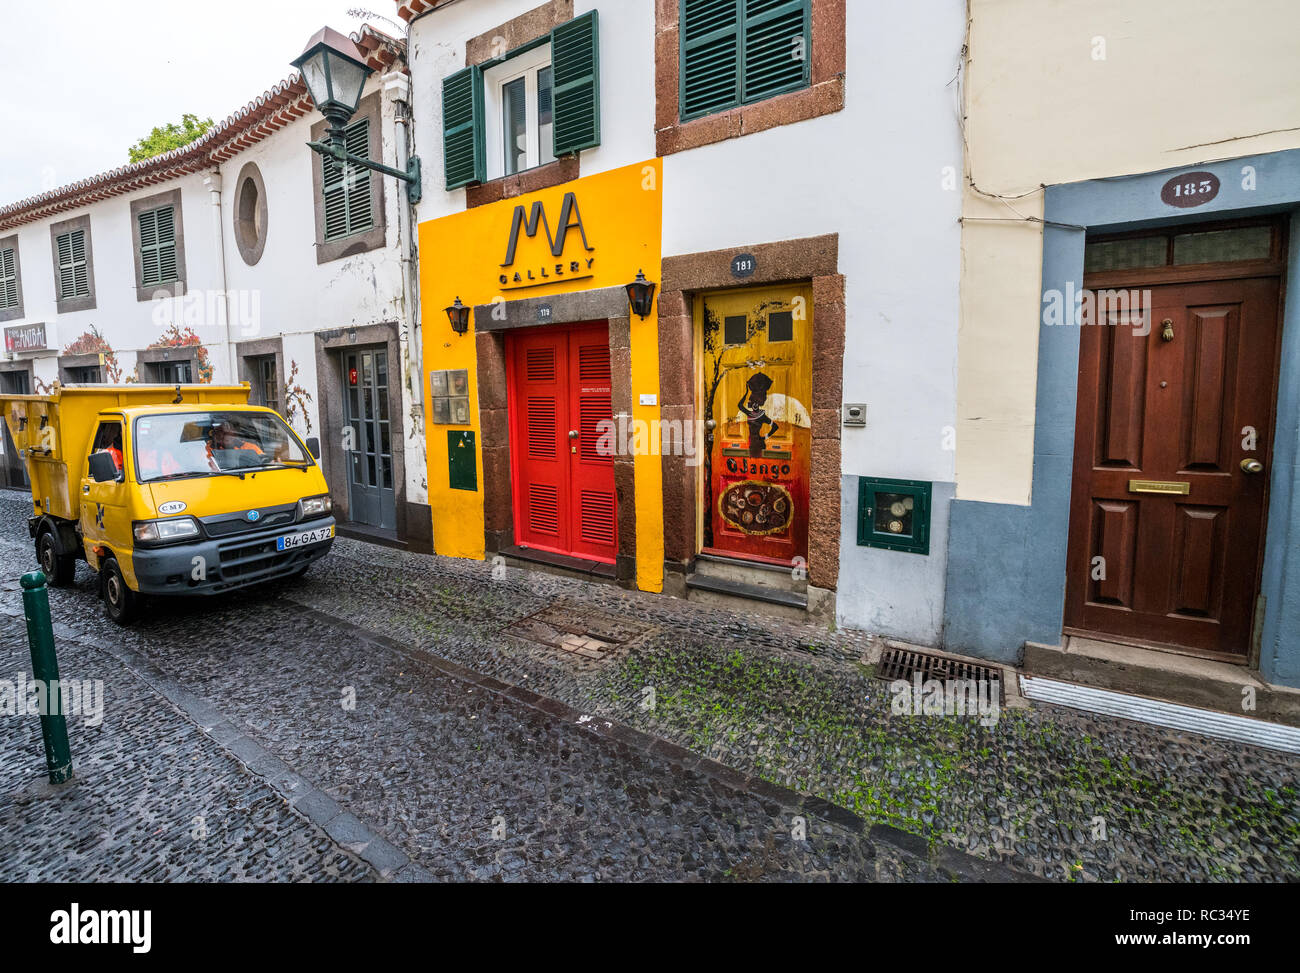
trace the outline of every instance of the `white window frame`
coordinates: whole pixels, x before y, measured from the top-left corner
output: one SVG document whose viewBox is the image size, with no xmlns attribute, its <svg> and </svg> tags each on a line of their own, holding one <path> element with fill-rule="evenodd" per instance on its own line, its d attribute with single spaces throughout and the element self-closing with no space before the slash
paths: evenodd
<svg viewBox="0 0 1300 973">
<path fill-rule="evenodd" d="M 525 111 L 527 123 L 527 143 L 523 171 L 555 161 L 552 144 L 544 147 L 540 146 L 537 77 L 540 70 L 551 66 L 551 44 L 547 42 L 484 71 L 486 174 L 488 180 L 505 177 L 504 89 L 507 84 L 520 78 L 525 78 Z"/>
</svg>

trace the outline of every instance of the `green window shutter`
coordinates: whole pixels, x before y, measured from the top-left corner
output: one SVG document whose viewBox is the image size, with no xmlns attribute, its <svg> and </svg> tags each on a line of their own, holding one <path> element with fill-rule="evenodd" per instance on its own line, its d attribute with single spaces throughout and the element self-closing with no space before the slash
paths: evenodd
<svg viewBox="0 0 1300 973">
<path fill-rule="evenodd" d="M 740 90 L 741 0 L 682 0 L 680 20 L 680 112 L 683 119 L 698 117 L 731 107 L 739 102 Z"/>
<path fill-rule="evenodd" d="M 463 69 L 443 79 L 442 88 L 442 99 L 444 134 L 444 164 L 446 189 L 451 190 L 476 182 L 484 182 L 486 170 L 485 155 L 483 78 L 481 70 L 476 66 Z"/>
<path fill-rule="evenodd" d="M 90 295 L 86 262 L 85 239 L 84 230 L 76 230 L 58 236 L 55 241 L 59 259 L 59 298 L 64 299 Z"/>
<path fill-rule="evenodd" d="M 166 206 L 159 209 L 138 213 L 141 255 L 141 286 L 155 286 L 177 281 L 177 267 L 174 207 Z"/>
<path fill-rule="evenodd" d="M 551 53 L 553 73 L 553 150 L 556 157 L 600 145 L 599 76 L 599 42 L 598 13 L 594 10 L 555 28 L 551 34 Z"/>
<path fill-rule="evenodd" d="M 11 247 L 0 251 L 0 308 L 9 308 L 16 307 L 18 302 L 15 252 Z"/>
<path fill-rule="evenodd" d="M 702 116 L 807 86 L 810 82 L 811 45 L 809 0 L 681 0 L 680 35 L 680 112 L 683 120 Z"/>
<path fill-rule="evenodd" d="M 324 200 L 324 240 L 333 240 L 366 230 L 374 226 L 371 199 L 371 171 L 363 167 L 349 167 L 328 156 L 322 156 L 322 180 Z M 369 119 L 361 119 L 346 128 L 344 134 L 346 152 L 359 157 L 369 159 Z"/>
<path fill-rule="evenodd" d="M 743 48 L 744 52 L 742 98 L 745 103 L 761 100 L 783 92 L 803 87 L 809 83 L 810 48 L 809 41 L 809 12 L 807 0 L 744 0 Z"/>
</svg>

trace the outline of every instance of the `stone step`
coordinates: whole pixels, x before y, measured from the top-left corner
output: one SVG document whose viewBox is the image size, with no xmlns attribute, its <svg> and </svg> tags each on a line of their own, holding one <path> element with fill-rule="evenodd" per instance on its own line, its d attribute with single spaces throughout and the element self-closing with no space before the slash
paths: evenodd
<svg viewBox="0 0 1300 973">
<path fill-rule="evenodd" d="M 1263 682 L 1256 673 L 1242 666 L 1165 651 L 1067 635 L 1064 647 L 1026 642 L 1022 666 L 1026 673 L 1064 681 L 1300 727 L 1300 691 Z M 1243 708 L 1243 701 L 1253 697 L 1254 709 Z"/>
<path fill-rule="evenodd" d="M 713 578 L 748 585 L 774 589 L 799 594 L 807 594 L 807 579 L 794 580 L 792 566 L 755 562 L 709 554 L 698 554 L 694 564 L 694 576 Z"/>
<path fill-rule="evenodd" d="M 708 576 L 692 575 L 686 578 L 687 599 L 698 603 L 709 604 L 743 614 L 766 614 L 796 621 L 806 621 L 808 616 L 808 600 L 806 594 Z"/>
</svg>

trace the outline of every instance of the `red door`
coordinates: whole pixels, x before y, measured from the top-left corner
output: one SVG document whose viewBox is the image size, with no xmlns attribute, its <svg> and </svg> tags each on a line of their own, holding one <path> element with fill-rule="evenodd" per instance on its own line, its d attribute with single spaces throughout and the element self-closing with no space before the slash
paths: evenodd
<svg viewBox="0 0 1300 973">
<path fill-rule="evenodd" d="M 1177 283 L 1151 288 L 1150 332 L 1133 328 L 1133 315 L 1082 329 L 1066 612 L 1066 627 L 1241 657 L 1249 646 L 1265 517 L 1268 447 L 1271 440 L 1279 290 L 1276 278 Z"/>
<path fill-rule="evenodd" d="M 613 454 L 601 443 L 602 421 L 612 422 L 611 375 L 607 325 L 603 322 L 556 329 L 547 328 L 507 336 L 515 536 L 517 545 L 613 564 L 617 547 Z"/>
</svg>

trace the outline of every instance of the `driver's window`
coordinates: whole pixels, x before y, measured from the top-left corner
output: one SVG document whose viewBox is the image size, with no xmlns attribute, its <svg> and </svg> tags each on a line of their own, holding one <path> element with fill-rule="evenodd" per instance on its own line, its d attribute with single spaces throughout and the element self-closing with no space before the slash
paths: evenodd
<svg viewBox="0 0 1300 973">
<path fill-rule="evenodd" d="M 120 422 L 101 422 L 94 439 L 91 452 L 107 452 L 112 456 L 117 472 L 117 480 L 123 479 L 124 462 L 123 457 L 122 426 Z"/>
</svg>

